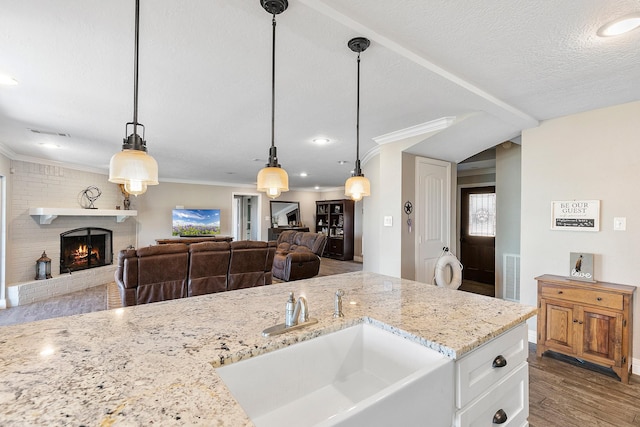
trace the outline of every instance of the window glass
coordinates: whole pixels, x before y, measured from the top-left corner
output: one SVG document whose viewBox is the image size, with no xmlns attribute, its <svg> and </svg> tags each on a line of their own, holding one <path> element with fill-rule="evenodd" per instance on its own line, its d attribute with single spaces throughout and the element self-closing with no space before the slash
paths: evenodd
<svg viewBox="0 0 640 427">
<path fill-rule="evenodd" d="M 487 194 L 469 194 L 469 235 L 474 236 L 495 237 L 496 221 L 496 212 L 495 193 L 491 193 Z"/>
</svg>

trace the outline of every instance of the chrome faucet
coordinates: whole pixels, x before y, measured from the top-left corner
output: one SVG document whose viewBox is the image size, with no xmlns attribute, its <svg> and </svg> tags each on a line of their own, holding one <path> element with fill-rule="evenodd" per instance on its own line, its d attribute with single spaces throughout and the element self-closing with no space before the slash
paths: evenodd
<svg viewBox="0 0 640 427">
<path fill-rule="evenodd" d="M 286 305 L 285 318 L 285 327 L 289 327 L 297 325 L 299 321 L 303 323 L 309 320 L 308 308 L 306 299 L 302 296 L 298 298 L 296 303 L 293 292 L 289 293 L 289 298 Z"/>
<path fill-rule="evenodd" d="M 297 303 L 294 297 L 294 293 L 290 292 L 286 305 L 285 316 L 285 323 L 278 324 L 263 330 L 262 335 L 266 337 L 272 336 L 284 333 L 292 330 L 296 330 L 302 328 L 318 323 L 317 318 L 309 318 L 309 314 L 307 300 L 302 296 L 298 298 Z"/>
</svg>

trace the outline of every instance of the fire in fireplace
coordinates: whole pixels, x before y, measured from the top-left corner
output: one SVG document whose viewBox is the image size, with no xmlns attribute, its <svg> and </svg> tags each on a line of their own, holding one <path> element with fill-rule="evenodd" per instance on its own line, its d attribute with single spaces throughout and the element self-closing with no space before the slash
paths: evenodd
<svg viewBox="0 0 640 427">
<path fill-rule="evenodd" d="M 107 229 L 91 227 L 75 229 L 60 234 L 60 240 L 61 248 L 60 253 L 60 274 L 112 264 L 112 231 Z"/>
</svg>

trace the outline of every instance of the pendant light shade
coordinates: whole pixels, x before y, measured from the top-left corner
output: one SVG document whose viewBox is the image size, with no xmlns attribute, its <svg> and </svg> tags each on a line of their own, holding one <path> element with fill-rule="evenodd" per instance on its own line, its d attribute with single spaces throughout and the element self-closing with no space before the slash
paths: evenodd
<svg viewBox="0 0 640 427">
<path fill-rule="evenodd" d="M 261 0 L 261 5 L 268 13 L 272 15 L 272 104 L 271 131 L 271 145 L 269 153 L 269 162 L 265 165 L 266 167 L 260 170 L 257 177 L 257 190 L 265 192 L 268 198 L 275 199 L 283 192 L 289 191 L 288 182 L 288 175 L 278 162 L 277 155 L 277 149 L 275 145 L 275 59 L 276 15 L 285 11 L 288 6 L 288 0 Z"/>
<path fill-rule="evenodd" d="M 138 57 L 139 35 L 139 0 L 135 1 L 135 32 L 134 55 L 134 114 L 133 121 L 126 124 L 125 135 L 128 131 L 129 124 L 133 126 L 133 132 L 123 140 L 122 151 L 111 157 L 109 169 L 109 181 L 118 184 L 124 184 L 125 191 L 136 196 L 145 193 L 148 185 L 158 185 L 158 166 L 156 160 L 147 153 L 146 141 L 144 139 L 144 125 L 137 123 L 138 89 Z M 138 126 L 143 128 L 143 136 L 138 135 Z"/>
<path fill-rule="evenodd" d="M 368 179 L 362 174 L 357 176 L 353 176 L 347 179 L 345 186 L 345 195 L 349 196 L 352 200 L 356 201 L 360 201 L 365 196 L 370 196 L 370 183 Z"/>
<path fill-rule="evenodd" d="M 359 155 L 359 118 L 360 96 L 360 53 L 364 51 L 369 47 L 370 43 L 368 39 L 362 37 L 358 37 L 348 41 L 348 47 L 353 51 L 358 53 L 357 60 L 357 109 L 356 132 L 356 161 L 353 176 L 348 179 L 345 184 L 345 195 L 355 201 L 359 201 L 365 196 L 370 196 L 370 182 L 364 175 L 361 170 Z"/>
<path fill-rule="evenodd" d="M 286 171 L 280 167 L 265 167 L 259 171 L 257 179 L 257 190 L 265 192 L 268 198 L 274 199 L 280 196 L 283 191 L 288 191 L 288 175 Z"/>
</svg>

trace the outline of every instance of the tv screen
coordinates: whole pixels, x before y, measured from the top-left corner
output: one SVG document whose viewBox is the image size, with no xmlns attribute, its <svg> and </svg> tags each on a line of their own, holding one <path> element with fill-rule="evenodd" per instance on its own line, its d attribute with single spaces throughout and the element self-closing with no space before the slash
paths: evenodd
<svg viewBox="0 0 640 427">
<path fill-rule="evenodd" d="M 220 234 L 220 209 L 173 209 L 172 214 L 172 236 L 204 236 Z"/>
</svg>

